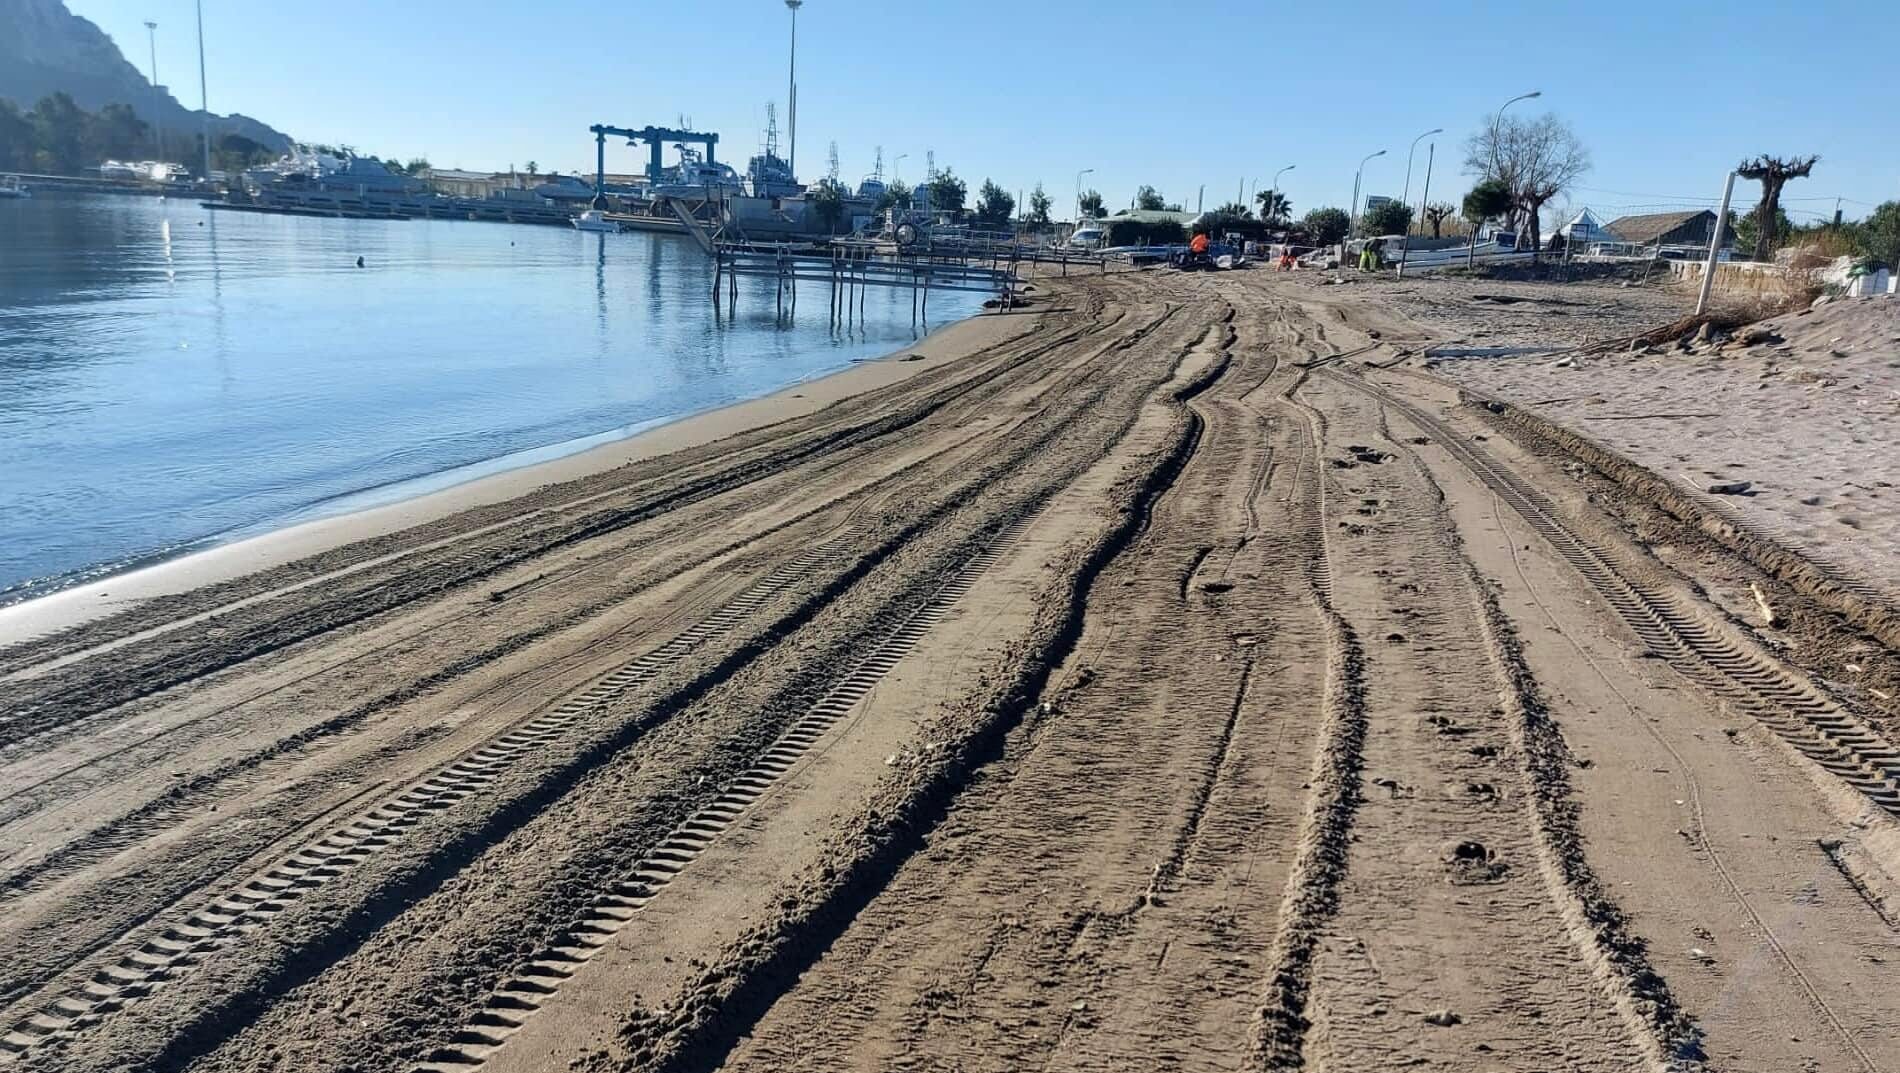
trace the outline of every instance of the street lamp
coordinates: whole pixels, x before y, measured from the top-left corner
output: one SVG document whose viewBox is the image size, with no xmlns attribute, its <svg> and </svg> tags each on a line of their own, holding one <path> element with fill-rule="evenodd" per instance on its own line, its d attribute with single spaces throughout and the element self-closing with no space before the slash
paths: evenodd
<svg viewBox="0 0 1900 1073">
<path fill-rule="evenodd" d="M 1356 172 L 1352 205 L 1352 210 L 1349 214 L 1348 240 L 1351 237 L 1357 217 L 1359 204 L 1361 179 L 1365 163 L 1374 158 L 1385 155 L 1387 150 L 1383 149 L 1367 155 L 1362 159 Z M 1345 252 L 1342 243 L 1341 259 L 1343 268 Z"/>
<path fill-rule="evenodd" d="M 1082 222 L 1081 191 L 1081 181 L 1084 176 L 1092 173 L 1095 169 L 1089 168 L 1080 170 L 1076 175 L 1075 186 L 1076 224 L 1079 230 Z"/>
<path fill-rule="evenodd" d="M 1401 200 L 1402 204 L 1409 204 L 1409 183 L 1412 172 L 1413 162 L 1417 142 L 1432 135 L 1443 133 L 1443 128 L 1436 128 L 1420 135 L 1414 139 L 1408 152 L 1408 159 L 1404 192 Z"/>
<path fill-rule="evenodd" d="M 898 169 L 902 160 L 906 158 L 909 154 L 900 154 L 895 157 L 893 164 L 893 182 L 900 181 L 900 173 Z"/>
<path fill-rule="evenodd" d="M 156 65 L 155 36 L 157 22 L 148 20 L 143 23 L 148 30 L 148 41 L 150 49 L 151 76 L 153 105 L 153 124 L 155 143 L 155 156 L 162 161 L 163 154 L 162 131 L 162 123 L 160 115 L 161 100 Z"/>
<path fill-rule="evenodd" d="M 796 63 L 796 15 L 805 0 L 784 0 L 791 14 L 790 59 L 788 78 L 789 135 L 788 168 L 792 171 L 793 181 L 796 182 L 796 83 L 795 79 Z"/>
<path fill-rule="evenodd" d="M 1295 169 L 1296 165 L 1287 165 L 1274 174 L 1271 190 L 1273 196 L 1268 203 L 1268 209 L 1272 211 L 1277 215 L 1277 209 L 1278 199 L 1277 194 L 1280 177 L 1287 171 Z"/>
<path fill-rule="evenodd" d="M 1492 169 L 1494 176 L 1498 169 L 1499 161 L 1499 138 L 1502 114 L 1510 105 L 1522 100 L 1532 99 L 1541 97 L 1541 90 L 1537 90 L 1514 97 L 1504 103 L 1497 111 L 1494 116 L 1491 145 L 1492 159 Z"/>
</svg>

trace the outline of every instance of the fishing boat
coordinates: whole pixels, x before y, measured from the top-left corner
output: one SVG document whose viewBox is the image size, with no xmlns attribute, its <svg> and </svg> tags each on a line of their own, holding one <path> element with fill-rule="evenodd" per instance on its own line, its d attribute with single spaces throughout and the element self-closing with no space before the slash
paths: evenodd
<svg viewBox="0 0 1900 1073">
<path fill-rule="evenodd" d="M 0 179 L 0 199 L 21 199 L 30 198 L 31 194 L 23 184 L 18 176 L 7 176 Z"/>
<path fill-rule="evenodd" d="M 606 218 L 602 211 L 590 210 L 582 213 L 571 221 L 573 227 L 577 230 L 587 232 L 615 233 L 621 230 L 620 224 Z"/>
</svg>

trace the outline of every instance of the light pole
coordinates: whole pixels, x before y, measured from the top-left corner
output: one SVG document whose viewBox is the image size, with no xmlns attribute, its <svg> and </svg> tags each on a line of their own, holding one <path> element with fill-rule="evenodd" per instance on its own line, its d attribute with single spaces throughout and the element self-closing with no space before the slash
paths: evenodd
<svg viewBox="0 0 1900 1073">
<path fill-rule="evenodd" d="M 1075 185 L 1076 225 L 1078 230 L 1081 226 L 1082 222 L 1081 191 L 1081 181 L 1084 176 L 1092 173 L 1095 169 L 1090 168 L 1081 170 L 1076 174 Z"/>
<path fill-rule="evenodd" d="M 1287 165 L 1274 174 L 1271 190 L 1272 196 L 1268 206 L 1277 216 L 1278 190 L 1278 184 L 1281 176 L 1287 171 L 1295 169 L 1296 165 Z"/>
<path fill-rule="evenodd" d="M 208 93 L 206 80 L 202 8 L 202 0 L 197 0 L 196 7 L 197 19 L 198 47 L 200 62 L 201 88 L 201 137 L 203 145 L 203 179 L 208 184 L 211 179 L 211 156 L 209 136 L 209 124 Z"/>
<path fill-rule="evenodd" d="M 155 21 L 148 20 L 143 23 L 148 30 L 148 41 L 150 53 L 153 111 L 153 124 L 155 144 L 155 156 L 162 161 L 163 154 L 162 127 L 159 114 L 160 107 L 160 94 L 158 77 L 156 67 L 155 32 L 157 25 Z"/>
<path fill-rule="evenodd" d="M 1491 136 L 1491 178 L 1502 180 L 1500 151 L 1501 119 L 1504 111 L 1516 102 L 1541 97 L 1541 90 L 1535 90 L 1509 99 L 1495 112 Z M 1475 229 L 1472 236 L 1472 241 L 1475 257 L 1475 247 L 1477 236 Z"/>
<path fill-rule="evenodd" d="M 1362 159 L 1356 172 L 1352 205 L 1352 210 L 1349 214 L 1349 225 L 1347 239 L 1350 239 L 1355 228 L 1355 222 L 1357 218 L 1362 174 L 1365 163 L 1386 153 L 1385 148 L 1368 155 Z M 1342 269 L 1345 261 L 1345 243 L 1342 242 L 1341 255 Z"/>
<path fill-rule="evenodd" d="M 909 154 L 899 154 L 894 158 L 893 165 L 893 182 L 900 181 L 900 173 L 898 169 L 902 160 L 906 158 Z"/>
<path fill-rule="evenodd" d="M 784 0 L 791 14 L 790 59 L 788 77 L 789 134 L 788 167 L 792 173 L 793 182 L 796 182 L 796 83 L 795 79 L 796 63 L 796 18 L 798 10 L 805 0 Z"/>
<path fill-rule="evenodd" d="M 1408 151 L 1408 159 L 1404 191 L 1401 202 L 1409 206 L 1409 183 L 1412 171 L 1414 156 L 1417 142 L 1427 137 L 1443 132 L 1443 128 L 1436 128 L 1420 135 L 1414 139 Z"/>
</svg>

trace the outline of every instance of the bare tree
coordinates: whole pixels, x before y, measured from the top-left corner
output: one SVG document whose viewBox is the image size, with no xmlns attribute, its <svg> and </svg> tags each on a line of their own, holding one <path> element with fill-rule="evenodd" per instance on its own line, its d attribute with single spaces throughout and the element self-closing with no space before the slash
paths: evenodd
<svg viewBox="0 0 1900 1073">
<path fill-rule="evenodd" d="M 1761 185 L 1761 198 L 1755 211 L 1756 237 L 1754 256 L 1757 261 L 1767 261 L 1772 256 L 1777 235 L 1779 219 L 1779 199 L 1785 183 L 1791 179 L 1809 176 L 1820 156 L 1780 158 L 1763 154 L 1751 160 L 1745 160 L 1737 166 L 1737 173 L 1741 178 L 1759 181 Z"/>
<path fill-rule="evenodd" d="M 1445 202 L 1427 204 L 1423 211 L 1424 218 L 1431 228 L 1434 240 L 1442 237 L 1442 227 L 1445 220 L 1455 215 L 1458 210 L 1456 206 Z"/>
<path fill-rule="evenodd" d="M 1466 168 L 1484 179 L 1498 179 L 1510 190 L 1512 203 L 1507 221 L 1515 230 L 1529 230 L 1532 251 L 1539 249 L 1541 236 L 1540 211 L 1545 204 L 1558 196 L 1591 168 L 1590 155 L 1569 125 L 1553 114 L 1533 119 L 1506 118 L 1500 122 L 1487 118 L 1485 126 L 1467 141 Z"/>
</svg>

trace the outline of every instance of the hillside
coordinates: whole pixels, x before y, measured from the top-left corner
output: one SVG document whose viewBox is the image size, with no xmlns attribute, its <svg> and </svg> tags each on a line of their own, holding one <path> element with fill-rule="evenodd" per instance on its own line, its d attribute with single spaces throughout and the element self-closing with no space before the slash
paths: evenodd
<svg viewBox="0 0 1900 1073">
<path fill-rule="evenodd" d="M 57 91 L 67 92 L 80 107 L 92 111 L 112 103 L 127 103 L 148 121 L 154 112 L 150 81 L 127 60 L 113 40 L 91 21 L 72 14 L 61 0 L 0 0 L 0 25 L 9 29 L 0 36 L 0 98 L 12 99 L 24 112 L 42 97 Z M 240 114 L 212 115 L 214 132 L 236 133 L 280 152 L 289 146 L 291 137 L 258 120 Z M 202 112 L 187 108 L 168 92 L 161 94 L 157 117 L 167 129 L 197 131 Z"/>
</svg>

